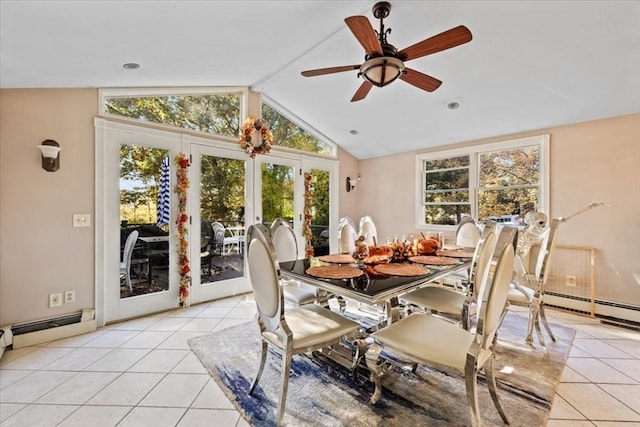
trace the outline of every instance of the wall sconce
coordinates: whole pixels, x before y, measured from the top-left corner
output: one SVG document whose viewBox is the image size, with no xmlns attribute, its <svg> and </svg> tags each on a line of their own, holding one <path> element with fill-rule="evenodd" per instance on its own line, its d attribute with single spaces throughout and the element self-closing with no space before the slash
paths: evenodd
<svg viewBox="0 0 640 427">
<path fill-rule="evenodd" d="M 48 139 L 41 143 L 38 147 L 42 153 L 42 168 L 49 172 L 53 172 L 57 171 L 60 167 L 60 158 L 59 153 L 61 149 L 56 141 Z"/>
<path fill-rule="evenodd" d="M 353 179 L 349 177 L 346 177 L 346 191 L 349 192 L 355 189 L 357 180 L 359 182 L 361 178 L 360 174 L 358 174 L 357 179 Z"/>
</svg>

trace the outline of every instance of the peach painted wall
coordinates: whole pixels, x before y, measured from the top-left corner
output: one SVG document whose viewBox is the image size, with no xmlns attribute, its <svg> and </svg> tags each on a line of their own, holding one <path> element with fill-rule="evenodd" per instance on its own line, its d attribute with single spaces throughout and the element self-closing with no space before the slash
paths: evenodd
<svg viewBox="0 0 640 427">
<path fill-rule="evenodd" d="M 593 201 L 606 201 L 612 208 L 598 207 L 560 225 L 558 244 L 596 247 L 596 298 L 640 306 L 640 113 L 625 116 L 551 128 L 527 133 L 463 143 L 440 148 L 445 149 L 550 133 L 551 217 L 567 216 Z M 358 191 L 359 215 L 370 214 L 376 222 L 379 236 L 383 239 L 387 236 L 418 233 L 414 225 L 415 163 L 415 152 L 359 161 L 362 178 Z"/>
<path fill-rule="evenodd" d="M 94 227 L 72 228 L 72 214 L 77 213 L 90 214 L 94 219 L 94 134 L 93 119 L 97 112 L 97 89 L 48 90 L 36 89 L 14 90 L 0 90 L 0 325 L 50 318 L 94 307 Z M 37 147 L 44 139 L 55 139 L 62 147 L 60 171 L 51 173 L 41 169 L 41 155 Z M 48 294 L 76 290 L 76 301 L 57 308 L 48 308 Z"/>
</svg>

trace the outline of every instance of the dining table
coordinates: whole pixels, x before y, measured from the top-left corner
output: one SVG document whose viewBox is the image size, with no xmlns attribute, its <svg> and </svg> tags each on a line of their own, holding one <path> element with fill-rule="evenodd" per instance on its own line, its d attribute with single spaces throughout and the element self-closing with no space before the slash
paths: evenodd
<svg viewBox="0 0 640 427">
<path fill-rule="evenodd" d="M 431 265 L 411 261 L 373 265 L 359 263 L 347 254 L 340 254 L 286 261 L 280 262 L 280 270 L 283 277 L 297 280 L 315 286 L 326 295 L 333 295 L 348 298 L 372 306 L 384 306 L 384 322 L 389 324 L 399 319 L 400 313 L 399 299 L 403 294 L 437 281 L 453 273 L 470 268 L 472 252 L 467 252 L 471 256 L 457 257 L 433 257 L 450 261 Z M 326 277 L 322 277 L 321 268 L 326 268 Z M 338 273 L 332 274 L 332 270 Z"/>
</svg>

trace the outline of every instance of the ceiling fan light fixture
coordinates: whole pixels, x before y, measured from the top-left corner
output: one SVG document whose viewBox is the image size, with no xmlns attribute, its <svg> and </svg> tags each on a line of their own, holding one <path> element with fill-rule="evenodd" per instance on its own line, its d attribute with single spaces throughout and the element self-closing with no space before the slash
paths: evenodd
<svg viewBox="0 0 640 427">
<path fill-rule="evenodd" d="M 369 59 L 360 67 L 360 73 L 364 79 L 376 86 L 383 87 L 394 81 L 404 73 L 404 63 L 399 59 L 392 57 L 383 56 Z"/>
</svg>

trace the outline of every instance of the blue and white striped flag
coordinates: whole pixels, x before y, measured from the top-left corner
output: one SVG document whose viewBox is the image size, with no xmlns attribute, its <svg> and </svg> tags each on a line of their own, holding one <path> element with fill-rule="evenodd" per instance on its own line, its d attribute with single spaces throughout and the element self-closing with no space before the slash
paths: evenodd
<svg viewBox="0 0 640 427">
<path fill-rule="evenodd" d="M 160 180 L 160 184 L 158 193 L 157 214 L 157 226 L 169 225 L 170 219 L 170 166 L 169 157 L 164 157 L 162 161 L 162 168 Z"/>
</svg>

